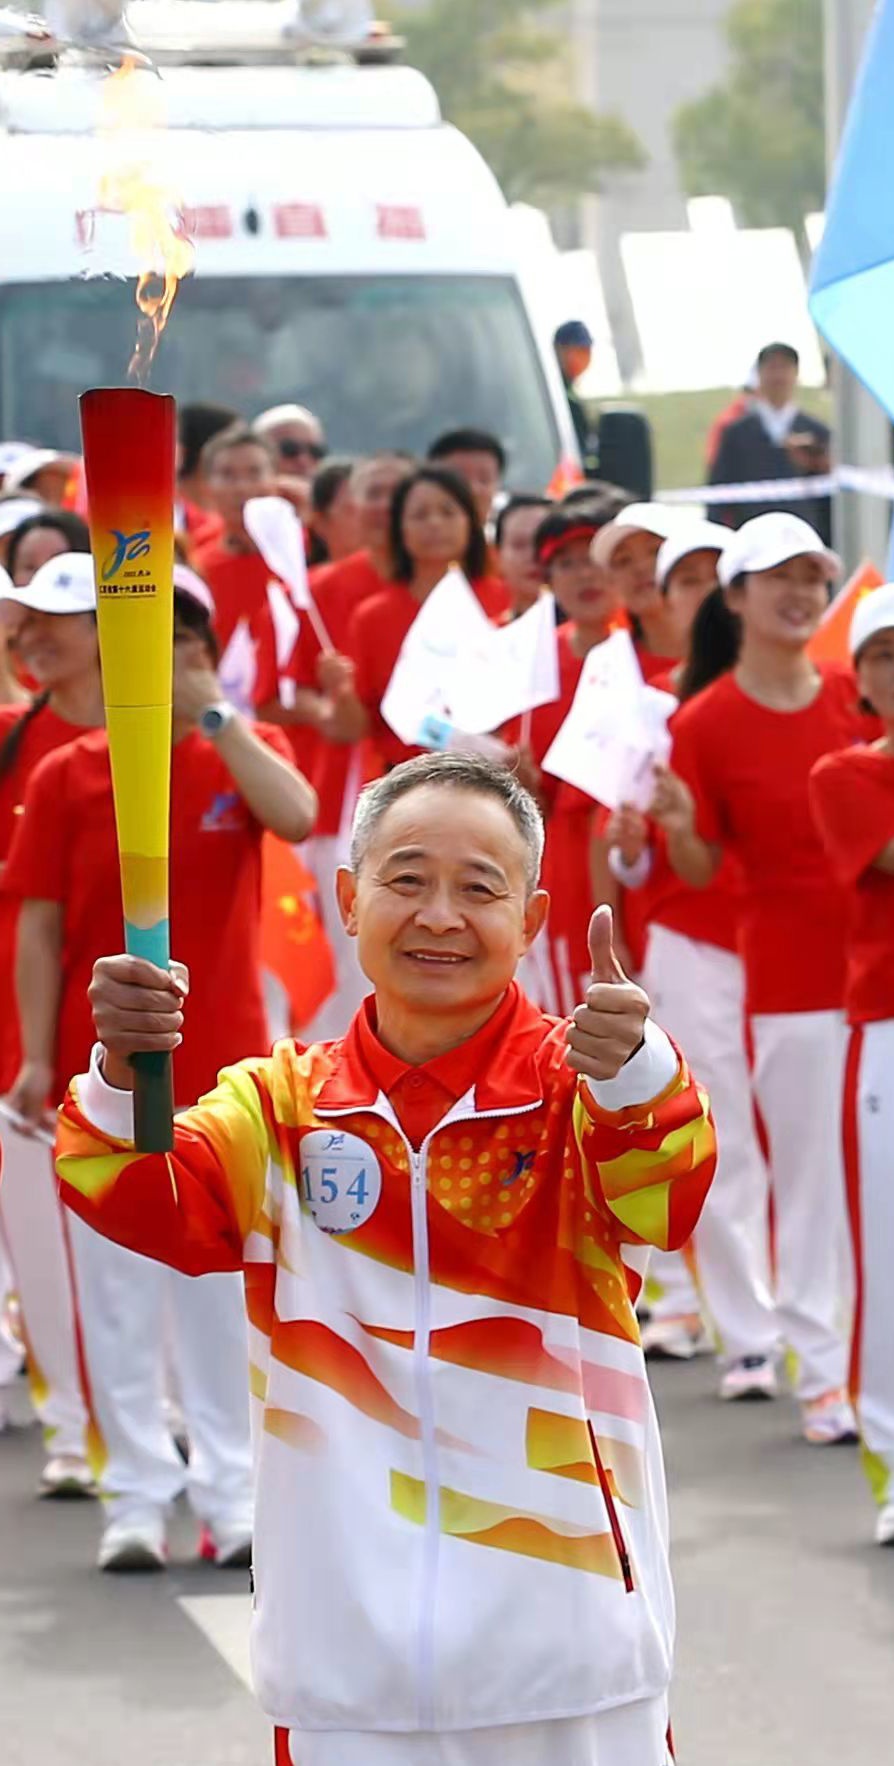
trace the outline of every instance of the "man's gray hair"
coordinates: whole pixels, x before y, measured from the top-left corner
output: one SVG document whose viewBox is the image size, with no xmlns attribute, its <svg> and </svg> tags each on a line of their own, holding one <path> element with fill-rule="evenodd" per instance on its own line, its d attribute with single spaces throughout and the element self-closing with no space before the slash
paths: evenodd
<svg viewBox="0 0 894 1766">
<path fill-rule="evenodd" d="M 490 796 L 502 803 L 519 831 L 526 850 L 526 879 L 529 892 L 536 889 L 539 881 L 545 839 L 543 819 L 534 797 L 512 772 L 481 757 L 456 753 L 430 753 L 401 763 L 382 778 L 367 786 L 360 794 L 353 822 L 350 855 L 351 868 L 356 874 L 362 868 L 377 827 L 388 810 L 411 791 L 427 785 Z"/>
</svg>

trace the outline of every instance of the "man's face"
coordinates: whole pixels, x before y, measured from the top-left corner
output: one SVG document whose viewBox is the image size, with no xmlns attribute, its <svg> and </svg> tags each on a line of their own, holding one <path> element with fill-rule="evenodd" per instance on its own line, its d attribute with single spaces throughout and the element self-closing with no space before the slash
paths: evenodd
<svg viewBox="0 0 894 1766">
<path fill-rule="evenodd" d="M 864 646 L 860 654 L 857 666 L 857 675 L 862 694 L 888 726 L 894 725 L 894 629 L 889 628 L 873 636 Z"/>
<path fill-rule="evenodd" d="M 343 870 L 338 875 L 339 904 L 347 931 L 358 938 L 358 958 L 380 1001 L 408 1016 L 473 1013 L 500 999 L 545 918 L 548 897 L 541 891 L 527 893 L 525 844 L 511 817 L 498 798 L 468 790 L 427 785 L 416 788 L 398 801 L 382 816 L 359 874 Z"/>
<path fill-rule="evenodd" d="M 584 374 L 591 364 L 593 355 L 592 346 L 580 345 L 564 345 L 559 348 L 558 353 L 563 374 L 566 380 L 572 384 Z"/>
<path fill-rule="evenodd" d="M 224 450 L 216 455 L 206 476 L 209 498 L 214 510 L 229 528 L 241 528 L 244 505 L 251 498 L 272 495 L 275 490 L 275 474 L 266 448 L 258 444 L 248 442 Z"/>
<path fill-rule="evenodd" d="M 326 451 L 325 440 L 321 426 L 316 420 L 308 416 L 307 420 L 292 419 L 265 431 L 265 439 L 274 450 L 277 457 L 276 465 L 278 472 L 285 476 L 292 476 L 307 480 L 311 479 L 319 463 L 325 456 Z"/>
<path fill-rule="evenodd" d="M 456 473 L 466 481 L 474 499 L 479 519 L 483 526 L 488 520 L 494 500 L 501 486 L 501 472 L 497 460 L 488 450 L 462 450 L 440 459 L 438 463 Z"/>
<path fill-rule="evenodd" d="M 358 467 L 353 475 L 352 484 L 358 520 L 360 545 L 378 551 L 386 546 L 389 538 L 391 505 L 395 489 L 412 471 L 409 463 L 394 459 L 372 462 Z"/>
<path fill-rule="evenodd" d="M 793 402 L 798 382 L 798 366 L 786 354 L 774 353 L 764 360 L 759 369 L 758 376 L 760 396 L 772 405 L 781 408 Z"/>
<path fill-rule="evenodd" d="M 509 590 L 514 610 L 523 612 L 536 601 L 544 579 L 544 572 L 537 559 L 534 546 L 534 538 L 546 512 L 545 506 L 520 507 L 505 517 L 498 552 L 500 573 Z"/>
</svg>

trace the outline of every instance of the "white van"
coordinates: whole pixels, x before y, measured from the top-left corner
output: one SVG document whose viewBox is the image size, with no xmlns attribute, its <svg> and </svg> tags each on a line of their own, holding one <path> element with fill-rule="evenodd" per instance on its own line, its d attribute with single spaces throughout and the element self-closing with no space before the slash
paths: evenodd
<svg viewBox="0 0 894 1766">
<path fill-rule="evenodd" d="M 151 385 L 186 400 L 217 400 L 251 416 L 273 404 L 296 400 L 320 414 L 332 449 L 360 454 L 390 445 L 422 453 L 438 432 L 468 423 L 495 431 L 507 447 L 511 485 L 543 487 L 561 458 L 577 458 L 573 432 L 549 337 L 539 334 L 521 289 L 507 207 L 492 174 L 467 139 L 443 123 L 434 90 L 417 70 L 346 55 L 318 66 L 293 47 L 206 49 L 170 43 L 158 57 L 168 122 L 148 147 L 195 238 L 196 274 L 183 283 L 158 354 Z M 0 435 L 68 448 L 78 446 L 77 396 L 88 385 L 123 383 L 135 336 L 134 264 L 126 221 L 102 211 L 99 186 L 117 145 L 97 135 L 101 80 L 97 70 L 59 56 L 45 69 L 6 65 L 0 81 Z M 210 37 L 226 4 L 201 7 Z M 256 4 L 239 10 L 255 18 L 269 8 Z"/>
</svg>

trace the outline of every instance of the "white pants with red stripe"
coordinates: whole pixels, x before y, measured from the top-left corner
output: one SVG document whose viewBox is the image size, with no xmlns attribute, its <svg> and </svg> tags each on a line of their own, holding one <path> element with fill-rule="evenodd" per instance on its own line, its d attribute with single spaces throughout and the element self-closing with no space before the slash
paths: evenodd
<svg viewBox="0 0 894 1766">
<path fill-rule="evenodd" d="M 756 1132 L 745 1038 L 744 976 L 738 956 L 659 925 L 651 926 L 642 983 L 650 996 L 654 1018 L 678 1041 L 694 1073 L 710 1094 L 718 1138 L 718 1168 L 694 1238 L 701 1294 L 726 1359 L 734 1360 L 750 1355 L 773 1356 L 780 1344 L 780 1332 L 769 1283 L 768 1174 Z M 664 1290 L 652 1311 L 657 1318 L 699 1311 L 699 1299 L 682 1253 L 653 1255 L 649 1274 Z"/>
<path fill-rule="evenodd" d="M 754 1083 L 769 1142 L 775 1217 L 776 1304 L 783 1339 L 797 1357 L 796 1391 L 806 1402 L 846 1384 L 845 1330 L 852 1300 L 852 1282 L 847 1248 L 841 1126 L 846 1029 L 842 1012 L 817 1011 L 755 1016 L 753 1022 L 755 1053 Z"/>
<path fill-rule="evenodd" d="M 164 1510 L 185 1488 L 195 1513 L 211 1527 L 252 1524 L 252 1471 L 249 1427 L 247 1334 L 242 1276 L 228 1273 L 189 1278 L 105 1240 L 73 1214 L 69 1216 L 81 1321 L 93 1410 L 107 1455 L 100 1481 L 102 1495 L 114 1503 L 113 1518 L 138 1517 Z M 184 1466 L 167 1427 L 164 1404 L 166 1350 L 171 1346 L 190 1448 L 189 1467 Z"/>
<path fill-rule="evenodd" d="M 305 1043 L 333 1040 L 344 1035 L 351 1020 L 367 995 L 372 991 L 371 984 L 361 969 L 357 955 L 357 941 L 345 931 L 338 908 L 336 894 L 336 877 L 339 866 L 347 862 L 346 845 L 341 835 L 314 837 L 302 846 L 300 854 L 317 881 L 321 916 L 333 957 L 336 979 L 335 990 L 323 1004 L 310 1024 L 301 1031 L 301 1038 Z"/>
<path fill-rule="evenodd" d="M 27 1341 L 32 1400 L 54 1454 L 83 1457 L 86 1451 L 87 1412 L 78 1358 L 76 1308 L 65 1216 L 59 1200 L 50 1151 L 44 1143 L 24 1137 L 0 1119 L 0 1136 L 3 1148 L 3 1172 L 0 1184 L 0 1214 Z"/>
<path fill-rule="evenodd" d="M 894 1209 L 894 1019 L 869 1024 L 852 1032 L 846 1071 L 844 1118 L 844 1139 L 848 1198 L 857 1285 L 851 1360 L 851 1388 L 865 1452 L 865 1462 L 873 1492 L 881 1504 L 894 1501 Z"/>
<path fill-rule="evenodd" d="M 641 1701 L 589 1717 L 463 1732 L 403 1734 L 292 1732 L 286 1745 L 283 1740 L 277 1748 L 277 1766 L 673 1766 L 667 1742 L 667 1699 L 661 1698 Z"/>
</svg>

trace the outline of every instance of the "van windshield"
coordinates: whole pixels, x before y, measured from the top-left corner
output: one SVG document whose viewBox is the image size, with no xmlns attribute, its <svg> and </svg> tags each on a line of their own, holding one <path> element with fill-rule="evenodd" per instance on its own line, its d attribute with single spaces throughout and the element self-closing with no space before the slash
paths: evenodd
<svg viewBox="0 0 894 1766">
<path fill-rule="evenodd" d="M 531 331 L 516 285 L 511 278 L 460 276 L 317 277 L 313 278 L 195 278 L 182 286 L 151 377 L 153 388 L 181 399 L 228 403 L 250 418 L 273 404 L 297 401 L 321 416 L 331 449 L 360 455 L 392 446 L 423 454 L 438 433 L 461 424 L 483 427 L 501 436 L 509 457 L 509 482 L 516 487 L 541 487 L 551 478 L 560 450 L 555 418 Z M 79 449 L 77 397 L 87 386 L 123 383 L 137 328 L 133 283 L 106 280 L 4 286 L 0 293 L 0 434 L 69 449 Z"/>
</svg>

